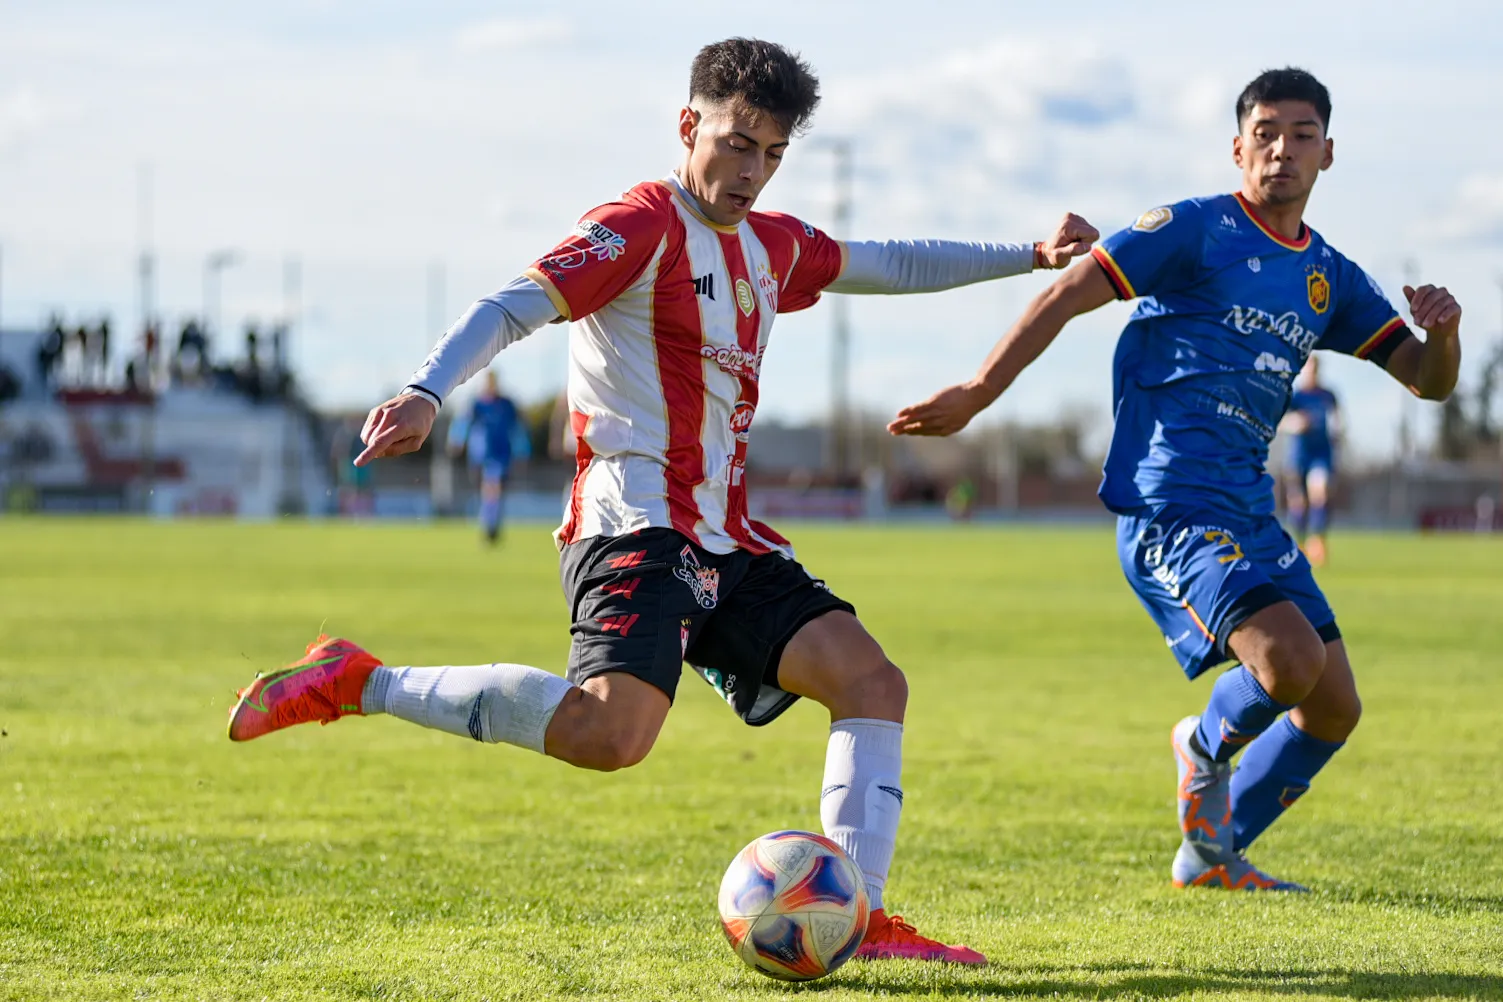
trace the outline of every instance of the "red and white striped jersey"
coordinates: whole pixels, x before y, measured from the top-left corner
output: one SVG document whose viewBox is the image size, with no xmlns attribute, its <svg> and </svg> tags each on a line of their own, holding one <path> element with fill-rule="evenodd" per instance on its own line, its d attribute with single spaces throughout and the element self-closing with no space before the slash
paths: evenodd
<svg viewBox="0 0 1503 1002">
<path fill-rule="evenodd" d="M 786 539 L 749 517 L 744 476 L 746 449 L 758 399 L 758 376 L 775 314 L 808 308 L 842 272 L 842 245 L 816 228 L 784 214 L 752 212 L 739 226 L 721 226 L 706 219 L 675 176 L 635 186 L 620 199 L 587 212 L 573 235 L 523 273 L 542 287 L 562 316 L 571 321 L 568 398 L 577 446 L 577 470 L 564 523 L 555 536 L 560 546 L 588 537 L 618 535 L 649 527 L 673 528 L 711 551 L 790 552 Z"/>
</svg>

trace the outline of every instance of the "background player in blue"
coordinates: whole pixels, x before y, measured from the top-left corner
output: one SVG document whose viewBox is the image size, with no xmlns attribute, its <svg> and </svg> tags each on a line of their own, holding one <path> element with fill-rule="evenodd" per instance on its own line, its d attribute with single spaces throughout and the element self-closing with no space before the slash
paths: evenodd
<svg viewBox="0 0 1503 1002">
<path fill-rule="evenodd" d="M 1319 383 L 1319 357 L 1311 354 L 1297 379 L 1288 412 L 1279 427 L 1291 436 L 1285 467 L 1285 488 L 1289 523 L 1307 557 L 1317 567 L 1325 565 L 1327 554 L 1325 535 L 1328 521 L 1327 506 L 1335 475 L 1334 441 L 1339 433 L 1339 411 L 1336 394 Z"/>
<path fill-rule="evenodd" d="M 479 467 L 481 478 L 480 524 L 486 540 L 494 544 L 499 538 L 503 513 L 502 500 L 505 479 L 516 454 L 526 459 L 527 449 L 525 427 L 521 424 L 515 403 L 500 393 L 498 381 L 494 371 L 487 371 L 483 388 L 466 419 L 450 428 L 450 448 L 467 451 L 471 464 Z"/>
<path fill-rule="evenodd" d="M 1117 344 L 1114 362 L 1114 430 L 1099 495 L 1118 516 L 1119 558 L 1127 578 L 1189 678 L 1231 659 L 1241 663 L 1218 678 L 1204 713 L 1183 719 L 1171 732 L 1179 779 L 1181 845 L 1171 869 L 1175 884 L 1247 889 L 1299 889 L 1257 871 L 1242 853 L 1306 788 L 1357 725 L 1361 706 L 1340 631 L 1305 558 L 1274 517 L 1273 483 L 1265 469 L 1269 444 L 1288 405 L 1293 376 L 1317 346 L 1373 361 L 1423 399 L 1444 400 L 1455 386 L 1460 358 L 1458 305 L 1443 287 L 1404 288 L 1414 321 L 1428 336 L 1415 339 L 1370 278 L 1302 223 L 1306 201 L 1319 174 L 1331 166 L 1330 101 L 1325 87 L 1303 70 L 1283 69 L 1261 74 L 1239 95 L 1233 157 L 1242 172 L 1241 191 L 1155 208 L 1093 250 L 1094 262 L 1079 264 L 1033 301 L 973 378 L 901 411 L 888 428 L 895 434 L 952 435 L 999 396 L 1071 319 L 1116 298 L 1140 300 Z M 1229 759 L 1246 748 L 1234 777 Z"/>
</svg>

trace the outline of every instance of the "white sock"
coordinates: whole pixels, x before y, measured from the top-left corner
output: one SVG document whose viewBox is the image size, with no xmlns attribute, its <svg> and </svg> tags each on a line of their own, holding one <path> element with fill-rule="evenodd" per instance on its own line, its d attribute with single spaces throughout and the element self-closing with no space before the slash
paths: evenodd
<svg viewBox="0 0 1503 1002">
<path fill-rule="evenodd" d="M 377 667 L 371 673 L 362 692 L 362 712 L 367 715 L 384 712 L 414 723 L 487 742 L 505 742 L 543 753 L 545 732 L 558 705 L 573 685 L 559 676 L 526 665 L 499 663 L 491 665 L 423 667 Z"/>
<path fill-rule="evenodd" d="M 864 872 L 872 911 L 883 907 L 883 890 L 892 859 L 903 796 L 900 783 L 902 727 L 901 723 L 867 718 L 851 718 L 835 722 L 831 728 L 820 805 L 821 818 L 825 834 L 844 848 Z"/>
</svg>

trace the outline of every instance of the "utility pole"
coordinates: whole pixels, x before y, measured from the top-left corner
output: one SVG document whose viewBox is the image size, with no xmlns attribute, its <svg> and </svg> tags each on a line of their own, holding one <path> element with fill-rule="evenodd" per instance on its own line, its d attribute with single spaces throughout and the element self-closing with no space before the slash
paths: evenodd
<svg viewBox="0 0 1503 1002">
<path fill-rule="evenodd" d="M 220 322 L 221 274 L 223 270 L 238 263 L 241 259 L 239 252 L 233 249 L 219 249 L 206 256 L 204 266 L 203 285 L 205 324 L 210 338 L 219 333 Z"/>
<path fill-rule="evenodd" d="M 831 407 L 831 466 L 838 481 L 844 482 L 851 473 L 853 435 L 850 408 L 850 305 L 848 296 L 833 296 L 832 302 Z M 852 142 L 847 137 L 825 140 L 834 157 L 835 198 L 832 235 L 839 240 L 849 239 L 849 227 L 853 210 L 853 191 L 854 171 Z"/>
<path fill-rule="evenodd" d="M 156 310 L 155 297 L 155 259 L 153 247 L 153 173 L 151 164 L 140 163 L 137 169 L 138 214 L 137 219 L 138 254 L 137 266 L 139 323 L 143 338 L 147 330 L 151 327 Z"/>
</svg>

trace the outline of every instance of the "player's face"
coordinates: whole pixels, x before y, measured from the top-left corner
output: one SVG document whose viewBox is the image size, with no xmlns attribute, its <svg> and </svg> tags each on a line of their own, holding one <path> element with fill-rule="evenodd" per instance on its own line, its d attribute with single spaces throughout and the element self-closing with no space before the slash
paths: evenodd
<svg viewBox="0 0 1503 1002">
<path fill-rule="evenodd" d="M 734 226 L 745 220 L 761 191 L 776 170 L 788 145 L 788 137 L 771 117 L 736 101 L 682 109 L 679 134 L 687 152 L 681 179 L 700 204 L 701 211 L 714 223 Z"/>
<path fill-rule="evenodd" d="M 1333 147 L 1313 105 L 1303 101 L 1283 101 L 1255 105 L 1244 120 L 1241 133 L 1234 141 L 1234 159 L 1243 172 L 1245 192 L 1259 196 L 1256 200 L 1263 204 L 1280 204 L 1299 201 L 1307 198 L 1320 172 L 1332 165 Z"/>
</svg>

